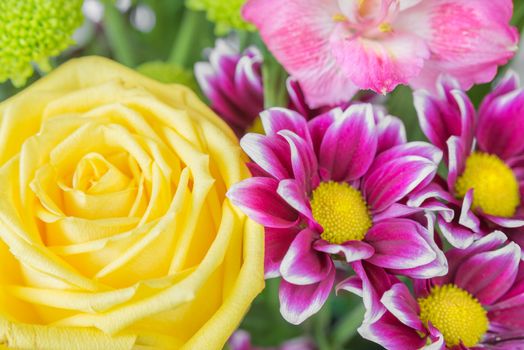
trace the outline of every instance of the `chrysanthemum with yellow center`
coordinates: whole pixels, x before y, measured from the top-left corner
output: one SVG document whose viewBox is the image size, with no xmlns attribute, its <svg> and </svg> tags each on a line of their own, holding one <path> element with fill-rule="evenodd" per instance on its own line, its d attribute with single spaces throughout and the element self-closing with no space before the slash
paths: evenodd
<svg viewBox="0 0 524 350">
<path fill-rule="evenodd" d="M 313 192 L 311 200 L 311 205 L 314 218 L 323 228 L 322 238 L 327 241 L 334 244 L 341 244 L 347 241 L 354 240 L 362 240 L 372 225 L 372 220 L 365 200 L 359 191 L 346 183 L 340 183 L 331 181 L 321 183 Z"/>
<path fill-rule="evenodd" d="M 455 192 L 459 198 L 463 198 L 469 189 L 474 189 L 472 208 L 475 209 L 480 208 L 485 213 L 491 215 L 505 217 L 510 217 L 514 215 L 517 207 L 520 203 L 519 184 L 512 170 L 500 159 L 496 155 L 478 152 L 474 152 L 468 157 L 464 171 L 457 180 L 455 186 Z"/>
<path fill-rule="evenodd" d="M 81 9 L 83 1 L 79 0 L 1 0 L 0 8 L 0 83 L 10 78 L 15 86 L 22 86 L 28 77 L 32 76 L 33 70 L 32 63 L 36 64 L 45 72 L 51 69 L 48 60 L 51 56 L 56 56 L 73 43 L 72 35 L 75 29 L 81 25 L 83 19 Z"/>
<path fill-rule="evenodd" d="M 479 343 L 482 337 L 488 330 L 489 322 L 486 311 L 479 302 L 479 301 L 466 291 L 452 284 L 448 284 L 441 286 L 435 286 L 427 297 L 418 299 L 418 303 L 420 307 L 420 317 L 423 323 L 427 326 L 429 322 L 441 332 L 448 347 L 459 345 L 461 341 L 465 346 L 470 347 L 474 346 Z"/>
</svg>

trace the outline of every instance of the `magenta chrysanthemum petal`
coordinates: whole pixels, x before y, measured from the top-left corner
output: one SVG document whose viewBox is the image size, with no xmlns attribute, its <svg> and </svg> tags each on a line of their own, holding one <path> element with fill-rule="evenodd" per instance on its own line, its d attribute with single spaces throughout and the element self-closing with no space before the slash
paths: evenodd
<svg viewBox="0 0 524 350">
<path fill-rule="evenodd" d="M 241 146 L 254 162 L 249 166 L 257 177 L 242 182 L 232 187 L 228 194 L 229 198 L 253 219 L 266 227 L 266 243 L 268 248 L 266 263 L 266 276 L 282 276 L 281 297 L 283 316 L 292 323 L 302 322 L 320 307 L 333 283 L 329 281 L 335 260 L 343 259 L 348 263 L 367 261 L 368 269 L 402 274 L 418 278 L 429 278 L 445 273 L 447 266 L 443 254 L 433 239 L 433 226 L 424 227 L 412 218 L 422 215 L 424 209 L 409 207 L 405 203 L 410 193 L 421 190 L 432 181 L 443 152 L 424 142 L 405 143 L 405 130 L 399 119 L 386 114 L 369 104 L 354 104 L 344 111 L 336 108 L 309 121 L 296 112 L 281 108 L 273 108 L 260 113 L 266 134 L 248 134 L 241 139 Z M 363 285 L 364 295 L 376 289 L 374 277 L 369 277 Z M 384 149 L 377 153 L 379 143 Z M 299 298 L 293 306 L 292 297 Z M 279 232 L 283 239 L 279 243 Z"/>
<path fill-rule="evenodd" d="M 446 154 L 448 171 L 445 179 L 439 179 L 443 189 L 433 193 L 431 201 L 440 200 L 448 206 L 449 210 L 440 210 L 438 221 L 441 232 L 454 247 L 465 248 L 488 231 L 487 227 L 502 228 L 516 241 L 523 242 L 517 235 L 524 233 L 524 215 L 522 203 L 524 196 L 524 176 L 522 159 L 524 159 L 524 143 L 520 135 L 524 132 L 521 128 L 524 119 L 519 122 L 524 114 L 524 93 L 515 74 L 509 71 L 487 96 L 481 104 L 478 116 L 466 94 L 458 88 L 459 83 L 448 78 L 441 77 L 438 83 L 439 96 L 435 97 L 424 91 L 415 92 L 415 102 L 422 129 L 428 138 Z M 415 203 L 410 204 L 424 207 L 429 204 L 432 196 L 426 194 Z"/>
<path fill-rule="evenodd" d="M 510 349 L 519 342 L 518 332 L 522 330 L 521 318 L 517 312 L 522 311 L 521 307 L 524 296 L 524 264 L 521 260 L 521 250 L 515 243 L 505 244 L 507 238 L 501 232 L 493 232 L 472 244 L 466 249 L 451 249 L 446 254 L 450 264 L 449 272 L 444 276 L 429 280 L 414 280 L 415 297 L 404 284 L 391 282 L 388 289 L 374 292 L 381 297 L 378 303 L 387 310 L 379 313 L 380 317 L 372 320 L 366 319 L 359 331 L 363 337 L 378 343 L 389 349 L 411 349 L 419 339 L 428 345 L 423 349 L 455 349 L 459 341 L 467 343 L 459 348 L 478 348 L 499 349 L 498 344 L 506 346 Z M 378 305 L 366 301 L 366 295 L 362 292 L 368 312 L 380 309 Z M 359 282 L 353 279 L 349 287 L 359 292 Z M 363 287 L 366 276 L 359 274 Z"/>
<path fill-rule="evenodd" d="M 295 285 L 288 282 L 285 279 L 281 281 L 279 293 L 280 303 L 280 310 L 283 317 L 289 322 L 293 324 L 299 324 L 312 315 L 318 312 L 327 299 L 333 286 L 335 278 L 335 268 L 332 266 L 326 278 L 317 283 L 306 285 Z"/>
<path fill-rule="evenodd" d="M 219 39 L 216 43 L 216 47 L 209 52 L 209 62 L 200 62 L 195 65 L 195 75 L 202 90 L 211 103 L 211 107 L 231 126 L 236 133 L 240 136 L 252 125 L 264 107 L 264 100 L 261 67 L 262 63 L 262 56 L 256 47 L 251 47 L 240 53 L 234 40 Z"/>
<path fill-rule="evenodd" d="M 316 241 L 318 234 L 308 229 L 303 229 L 296 237 L 291 244 L 280 266 L 280 273 L 284 280 L 296 285 L 310 285 L 321 281 L 326 278 L 332 268 L 332 262 L 328 255 L 320 253 L 313 248 L 313 243 Z"/>
</svg>

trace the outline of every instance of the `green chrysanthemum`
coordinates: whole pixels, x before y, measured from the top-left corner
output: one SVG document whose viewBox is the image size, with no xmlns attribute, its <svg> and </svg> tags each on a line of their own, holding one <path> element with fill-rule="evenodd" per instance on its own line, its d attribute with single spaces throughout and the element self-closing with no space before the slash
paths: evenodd
<svg viewBox="0 0 524 350">
<path fill-rule="evenodd" d="M 48 59 L 59 54 L 73 43 L 72 36 L 75 29 L 80 26 L 83 20 L 81 9 L 83 0 L 0 0 L 0 82 L 10 79 L 15 86 L 22 86 L 33 73 L 33 63 L 37 64 L 41 70 L 46 71 L 51 69 Z"/>
<path fill-rule="evenodd" d="M 195 10 L 205 10 L 207 13 L 207 18 L 216 24 L 216 31 L 219 35 L 227 33 L 230 29 L 249 30 L 254 30 L 253 26 L 242 19 L 241 12 L 241 8 L 247 0 L 187 0 L 186 3 L 189 8 Z"/>
<path fill-rule="evenodd" d="M 187 86 L 194 91 L 198 89 L 196 81 L 192 72 L 185 69 L 175 64 L 159 61 L 151 61 L 143 64 L 136 68 L 137 71 L 151 78 L 164 83 L 175 83 Z"/>
</svg>

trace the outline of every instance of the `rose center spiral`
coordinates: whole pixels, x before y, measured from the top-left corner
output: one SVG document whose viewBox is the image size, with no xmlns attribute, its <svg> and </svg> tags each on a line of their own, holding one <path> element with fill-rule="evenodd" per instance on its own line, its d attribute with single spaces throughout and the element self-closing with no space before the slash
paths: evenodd
<svg viewBox="0 0 524 350">
<path fill-rule="evenodd" d="M 466 291 L 452 284 L 448 284 L 441 286 L 435 286 L 427 297 L 418 299 L 418 303 L 420 307 L 420 317 L 423 323 L 427 326 L 429 322 L 441 332 L 448 347 L 453 347 L 459 345 L 461 341 L 465 346 L 469 347 L 476 346 L 488 329 L 489 323 L 486 312 L 478 300 Z"/>
<path fill-rule="evenodd" d="M 362 240 L 372 225 L 372 220 L 368 209 L 367 204 L 360 191 L 345 183 L 331 182 L 322 182 L 313 192 L 311 200 L 311 205 L 314 218 L 323 228 L 322 238 L 327 241 L 334 244 L 339 244 L 353 240 Z"/>
<path fill-rule="evenodd" d="M 465 170 L 457 180 L 455 186 L 456 193 L 459 198 L 463 198 L 469 189 L 474 189 L 472 208 L 475 209 L 479 208 L 486 214 L 504 217 L 510 217 L 514 215 L 517 207 L 520 203 L 519 184 L 513 172 L 501 159 L 494 155 L 480 152 L 473 152 L 466 161 Z"/>
</svg>

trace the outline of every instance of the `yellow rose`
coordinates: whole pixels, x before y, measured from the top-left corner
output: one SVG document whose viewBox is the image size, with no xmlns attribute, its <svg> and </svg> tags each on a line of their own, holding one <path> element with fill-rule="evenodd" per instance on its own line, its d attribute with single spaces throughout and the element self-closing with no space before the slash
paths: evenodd
<svg viewBox="0 0 524 350">
<path fill-rule="evenodd" d="M 0 348 L 33 349 L 220 349 L 239 323 L 253 299 L 263 287 L 263 230 L 231 205 L 225 196 L 228 187 L 249 175 L 235 135 L 190 90 L 182 86 L 158 83 L 107 59 L 88 57 L 70 61 L 20 94 L 0 104 Z"/>
</svg>

